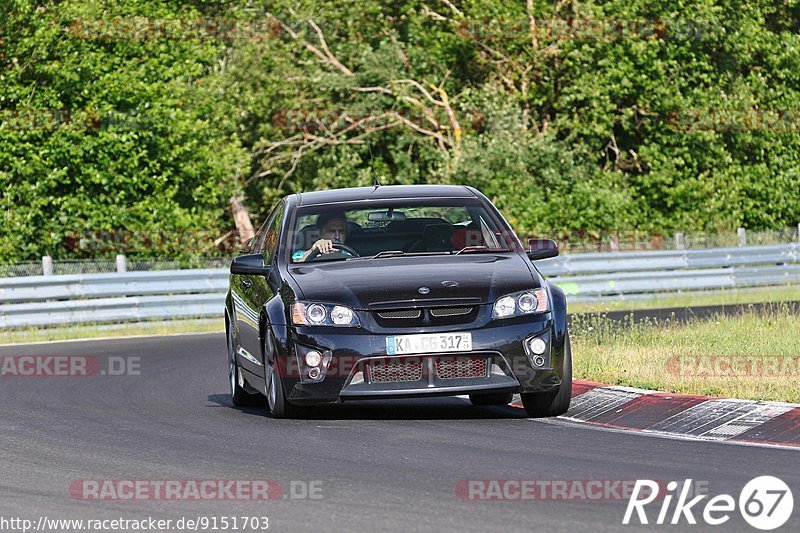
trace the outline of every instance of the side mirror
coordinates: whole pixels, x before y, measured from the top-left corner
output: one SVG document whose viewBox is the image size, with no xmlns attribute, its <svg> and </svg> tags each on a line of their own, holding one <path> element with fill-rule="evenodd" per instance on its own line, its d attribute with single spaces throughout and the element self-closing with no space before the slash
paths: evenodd
<svg viewBox="0 0 800 533">
<path fill-rule="evenodd" d="M 232 274 L 255 275 L 267 275 L 269 271 L 265 264 L 263 254 L 259 253 L 253 254 L 242 255 L 234 258 L 231 264 L 230 271 Z"/>
<path fill-rule="evenodd" d="M 531 261 L 555 257 L 559 255 L 557 243 L 551 239 L 529 239 L 529 251 L 527 254 Z"/>
</svg>

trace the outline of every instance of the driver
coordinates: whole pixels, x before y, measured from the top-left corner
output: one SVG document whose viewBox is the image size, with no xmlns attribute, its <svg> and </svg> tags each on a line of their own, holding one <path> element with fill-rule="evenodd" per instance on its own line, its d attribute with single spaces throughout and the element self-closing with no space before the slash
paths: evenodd
<svg viewBox="0 0 800 533">
<path fill-rule="evenodd" d="M 316 250 L 319 254 L 326 254 L 334 251 L 333 244 L 345 244 L 346 240 L 347 226 L 347 219 L 343 212 L 322 213 L 317 217 L 316 225 L 321 238 L 315 242 L 309 250 L 305 252 L 296 252 L 293 257 L 296 262 L 305 262 L 311 254 Z"/>
</svg>

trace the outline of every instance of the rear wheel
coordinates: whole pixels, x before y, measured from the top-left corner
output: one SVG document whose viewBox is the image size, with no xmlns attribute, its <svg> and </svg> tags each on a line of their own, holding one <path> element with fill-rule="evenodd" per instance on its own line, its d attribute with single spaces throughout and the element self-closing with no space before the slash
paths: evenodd
<svg viewBox="0 0 800 533">
<path fill-rule="evenodd" d="M 528 415 L 532 417 L 549 417 L 561 415 L 567 412 L 570 404 L 572 392 L 572 376 L 571 345 L 568 333 L 565 340 L 564 365 L 561 385 L 556 390 L 539 393 L 525 393 L 521 394 L 522 403 Z"/>
<path fill-rule="evenodd" d="M 507 405 L 513 400 L 513 393 L 509 392 L 507 393 L 474 394 L 469 396 L 470 402 L 475 406 Z"/>
</svg>

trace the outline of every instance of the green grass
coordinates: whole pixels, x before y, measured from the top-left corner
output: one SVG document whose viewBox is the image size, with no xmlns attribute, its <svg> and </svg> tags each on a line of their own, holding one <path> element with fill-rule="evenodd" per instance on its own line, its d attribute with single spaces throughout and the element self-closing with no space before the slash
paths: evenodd
<svg viewBox="0 0 800 533">
<path fill-rule="evenodd" d="M 579 313 L 626 310 L 715 305 L 725 305 L 772 302 L 800 301 L 800 286 L 777 286 L 764 288 L 730 289 L 715 291 L 707 291 L 677 294 L 666 294 L 645 299 L 631 300 L 618 300 L 606 302 L 571 302 L 568 296 L 568 312 L 573 313 Z"/>
<path fill-rule="evenodd" d="M 745 311 L 733 317 L 719 316 L 687 323 L 646 321 L 634 325 L 631 320 L 616 322 L 601 315 L 573 316 L 572 330 L 574 378 L 679 393 L 800 403 L 800 317 L 791 313 L 787 305 L 776 304 L 761 312 Z"/>
<path fill-rule="evenodd" d="M 2 344 L 27 343 L 108 337 L 145 336 L 215 332 L 224 332 L 224 325 L 221 319 L 199 319 L 193 320 L 158 321 L 128 324 L 85 324 L 69 327 L 47 328 L 31 328 L 15 330 L 8 330 L 3 332 Z"/>
</svg>

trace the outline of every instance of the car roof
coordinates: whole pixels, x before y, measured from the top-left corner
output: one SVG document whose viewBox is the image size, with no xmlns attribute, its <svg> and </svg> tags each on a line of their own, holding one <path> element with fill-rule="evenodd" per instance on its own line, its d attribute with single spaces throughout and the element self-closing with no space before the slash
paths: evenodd
<svg viewBox="0 0 800 533">
<path fill-rule="evenodd" d="M 474 198 L 478 196 L 468 188 L 460 185 L 386 185 L 388 186 L 348 188 L 325 190 L 301 193 L 297 194 L 297 206 L 303 206 L 369 200 L 435 198 Z"/>
</svg>

